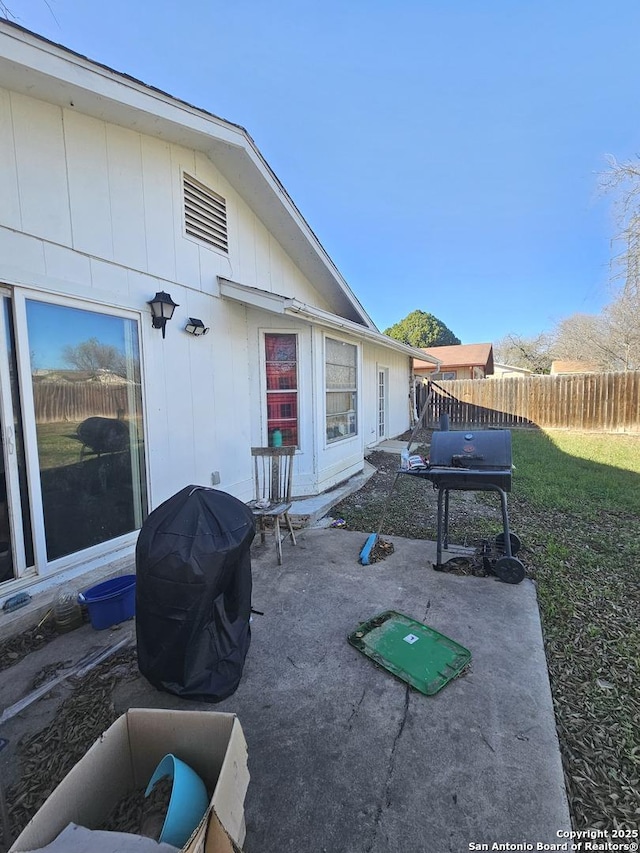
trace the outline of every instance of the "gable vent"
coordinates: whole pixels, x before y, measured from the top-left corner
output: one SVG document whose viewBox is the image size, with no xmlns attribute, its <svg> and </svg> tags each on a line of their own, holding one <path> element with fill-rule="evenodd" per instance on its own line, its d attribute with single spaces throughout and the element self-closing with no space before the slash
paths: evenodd
<svg viewBox="0 0 640 853">
<path fill-rule="evenodd" d="M 228 244 L 226 202 L 224 198 L 184 173 L 183 180 L 186 233 L 224 252 L 228 252 Z"/>
</svg>

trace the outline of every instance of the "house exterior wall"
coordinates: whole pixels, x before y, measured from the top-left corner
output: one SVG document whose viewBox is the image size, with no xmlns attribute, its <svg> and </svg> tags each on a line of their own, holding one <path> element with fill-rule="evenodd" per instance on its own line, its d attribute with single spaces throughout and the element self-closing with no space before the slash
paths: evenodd
<svg viewBox="0 0 640 853">
<path fill-rule="evenodd" d="M 445 379 L 480 379 L 485 378 L 484 369 L 478 366 L 450 366 L 442 364 L 438 371 L 425 369 L 423 368 L 416 370 L 416 375 L 423 376 L 427 378 L 432 377 L 437 373 L 437 378 L 442 378 L 442 374 L 447 374 Z M 455 376 L 449 376 L 450 373 L 455 373 Z"/>
<path fill-rule="evenodd" d="M 369 448 L 385 438 L 395 437 L 405 431 L 409 425 L 411 403 L 410 399 L 411 371 L 410 360 L 401 354 L 367 343 L 364 348 L 364 363 L 363 372 L 365 416 L 363 426 L 365 443 Z M 387 382 L 386 428 L 384 436 L 379 436 L 377 428 L 378 398 L 378 373 L 381 369 L 386 372 Z"/>
<path fill-rule="evenodd" d="M 494 373 L 486 378 L 497 379 L 508 377 L 527 376 L 534 374 L 531 370 L 510 365 L 505 365 L 497 363 L 494 363 Z"/>
<path fill-rule="evenodd" d="M 220 488 L 246 501 L 253 494 L 250 446 L 267 444 L 263 340 L 264 331 L 295 331 L 299 344 L 300 447 L 294 470 L 294 494 L 316 494 L 362 469 L 364 449 L 376 442 L 377 368 L 388 371 L 387 436 L 407 429 L 409 357 L 346 335 L 341 338 L 358 346 L 358 430 L 356 435 L 330 444 L 325 439 L 324 339 L 341 335 L 300 319 L 274 315 L 219 297 L 217 276 L 236 279 L 247 285 L 287 296 L 329 312 L 333 308 L 296 266 L 271 233 L 203 153 L 0 88 L 0 285 L 12 298 L 19 361 L 35 556 L 36 574 L 25 573 L 23 581 L 35 582 L 69 568 L 134 547 L 136 532 L 58 560 L 48 559 L 38 494 L 38 467 L 25 306 L 32 299 L 135 320 L 139 330 L 149 511 L 190 482 L 209 486 L 215 471 Z M 182 186 L 183 170 L 225 198 L 227 204 L 229 255 L 201 244 L 184 233 Z M 147 302 L 158 291 L 168 291 L 178 305 L 164 337 L 153 327 Z M 182 331 L 189 316 L 200 317 L 211 332 L 198 339 Z"/>
<path fill-rule="evenodd" d="M 0 89 L 0 139 L 4 156 L 0 168 L 0 225 L 42 240 L 43 247 L 31 249 L 39 256 L 35 272 L 44 269 L 49 280 L 60 274 L 66 292 L 74 282 L 80 295 L 105 289 L 108 295 L 131 290 L 125 271 L 107 271 L 98 260 L 216 296 L 215 276 L 238 277 L 244 284 L 291 296 L 327 310 L 331 309 L 246 204 L 202 153 L 197 152 L 15 93 Z M 183 232 L 181 171 L 185 170 L 227 200 L 230 248 L 228 257 L 186 236 Z M 73 259 L 66 255 L 65 248 L 76 253 Z"/>
<path fill-rule="evenodd" d="M 359 376 L 358 399 L 358 434 L 352 438 L 343 440 L 335 444 L 327 443 L 325 434 L 319 430 L 317 436 L 318 481 L 322 492 L 362 469 L 363 455 L 366 449 L 374 446 L 385 438 L 396 436 L 408 429 L 410 418 L 409 392 L 410 359 L 403 355 L 367 342 L 361 345 L 353 338 L 320 331 L 317 335 L 319 348 L 323 346 L 323 338 L 330 337 L 358 345 L 359 360 L 358 365 Z M 383 436 L 377 435 L 378 419 L 378 374 L 382 370 L 386 377 L 386 398 L 385 412 L 386 428 Z M 324 377 L 319 370 L 318 385 L 324 395 Z M 321 398 L 318 403 L 324 416 L 324 402 Z"/>
<path fill-rule="evenodd" d="M 409 396 L 410 358 L 400 353 L 362 341 L 352 335 L 338 332 L 291 317 L 284 317 L 252 308 L 246 308 L 251 408 L 261 414 L 251 420 L 251 443 L 255 445 L 267 444 L 265 368 L 264 363 L 264 333 L 285 333 L 297 335 L 299 364 L 298 372 L 299 450 L 295 458 L 293 493 L 298 496 L 320 493 L 362 470 L 365 449 L 406 430 L 409 424 Z M 358 426 L 357 434 L 335 442 L 328 442 L 324 427 L 326 415 L 325 400 L 325 347 L 327 338 L 342 341 L 357 347 L 358 396 L 357 413 Z M 378 436 L 378 373 L 386 372 L 385 435 Z"/>
<path fill-rule="evenodd" d="M 238 449 L 248 446 L 250 423 L 246 319 L 239 308 L 217 299 L 216 276 L 235 274 L 248 285 L 292 296 L 325 309 L 329 308 L 238 194 L 227 184 L 211 162 L 199 153 L 8 91 L 0 90 L 0 123 L 3 155 L 0 161 L 0 216 L 1 282 L 81 299 L 84 306 L 94 302 L 136 312 L 141 321 L 146 393 L 150 455 L 150 497 L 155 506 L 187 482 L 210 482 L 211 472 L 219 469 L 223 486 L 244 496 L 251 474 Z M 184 170 L 224 197 L 227 203 L 230 247 L 228 257 L 185 236 L 182 213 L 182 174 Z M 146 301 L 158 290 L 168 291 L 179 305 L 165 340 L 151 329 Z M 202 317 L 212 333 L 196 342 L 179 332 L 187 316 Z M 156 455 L 166 462 L 161 466 L 152 464 Z"/>
</svg>

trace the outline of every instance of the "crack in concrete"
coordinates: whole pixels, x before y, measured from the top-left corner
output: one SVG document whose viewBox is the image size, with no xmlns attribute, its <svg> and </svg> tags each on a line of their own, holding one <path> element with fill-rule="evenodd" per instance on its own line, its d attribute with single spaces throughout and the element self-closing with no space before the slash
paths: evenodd
<svg viewBox="0 0 640 853">
<path fill-rule="evenodd" d="M 357 715 L 359 711 L 366 694 L 366 687 L 363 691 L 361 696 L 359 700 L 353 708 L 352 712 L 347 721 L 349 731 L 352 727 L 352 722 L 353 718 Z"/>
<path fill-rule="evenodd" d="M 482 739 L 486 744 L 488 746 L 492 753 L 495 753 L 495 750 L 489 741 L 481 730 L 479 730 L 479 733 Z"/>
<path fill-rule="evenodd" d="M 375 818 L 373 829 L 373 837 L 363 853 L 371 853 L 377 839 L 384 810 L 390 807 L 391 803 L 389 796 L 389 792 L 395 767 L 395 755 L 399 741 L 405 727 L 408 715 L 411 687 L 407 685 L 405 691 L 405 697 L 403 715 L 397 732 L 394 739 L 389 759 L 387 775 L 384 786 L 382 799 L 377 808 Z"/>
</svg>

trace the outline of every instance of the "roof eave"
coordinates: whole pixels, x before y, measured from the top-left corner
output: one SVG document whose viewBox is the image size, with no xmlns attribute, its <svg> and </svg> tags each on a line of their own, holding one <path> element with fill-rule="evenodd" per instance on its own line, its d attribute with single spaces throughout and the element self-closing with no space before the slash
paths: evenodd
<svg viewBox="0 0 640 853">
<path fill-rule="evenodd" d="M 309 323 L 332 329 L 396 351 L 410 358 L 416 358 L 420 351 L 393 339 L 376 330 L 368 328 L 339 316 L 289 297 L 238 283 L 222 277 L 218 277 L 221 296 L 270 313 L 292 316 Z M 433 364 L 440 364 L 435 358 Z"/>
<path fill-rule="evenodd" d="M 10 22 L 0 21 L 0 81 L 9 88 L 35 98 L 174 143 L 200 151 L 206 155 L 263 222 L 309 280 L 352 321 L 377 331 L 375 324 L 348 285 L 246 130 L 242 127 L 191 105 L 147 84 L 102 65 Z"/>
</svg>

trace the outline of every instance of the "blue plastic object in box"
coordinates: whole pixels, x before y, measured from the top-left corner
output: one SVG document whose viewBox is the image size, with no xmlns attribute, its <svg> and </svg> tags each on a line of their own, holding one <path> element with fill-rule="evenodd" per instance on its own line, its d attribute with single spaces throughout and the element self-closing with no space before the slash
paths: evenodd
<svg viewBox="0 0 640 853">
<path fill-rule="evenodd" d="M 92 627 L 97 630 L 105 629 L 134 617 L 135 611 L 136 575 L 124 575 L 104 582 L 90 588 L 83 593 L 79 595 L 79 601 L 87 606 Z"/>
<path fill-rule="evenodd" d="M 163 827 L 159 841 L 182 848 L 198 826 L 207 811 L 209 800 L 205 786 L 201 779 L 189 765 L 170 753 L 161 760 L 153 774 L 145 792 L 145 796 L 149 795 L 157 782 L 166 777 L 173 780 L 170 799 Z"/>
</svg>

